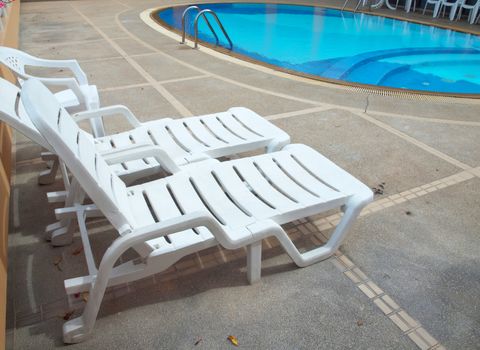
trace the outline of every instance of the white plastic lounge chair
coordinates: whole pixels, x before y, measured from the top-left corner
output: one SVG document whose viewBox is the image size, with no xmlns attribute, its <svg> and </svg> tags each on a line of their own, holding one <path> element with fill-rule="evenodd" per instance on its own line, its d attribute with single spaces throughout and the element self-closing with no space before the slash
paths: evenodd
<svg viewBox="0 0 480 350">
<path fill-rule="evenodd" d="M 91 137 L 82 131 L 39 81 L 28 80 L 22 88 L 22 100 L 26 110 L 40 132 L 66 164 L 76 180 L 92 200 L 94 205 L 76 204 L 71 213 L 78 221 L 90 276 L 65 281 L 67 293 L 89 290 L 89 297 L 82 316 L 65 323 L 63 329 L 65 343 L 81 342 L 92 332 L 106 287 L 139 279 L 166 269 L 182 257 L 219 243 L 228 250 L 247 246 L 247 277 L 251 283 L 259 280 L 261 273 L 261 240 L 270 236 L 276 237 L 287 253 L 298 266 L 306 266 L 326 258 L 336 251 L 361 209 L 372 200 L 373 195 L 370 189 L 314 150 L 304 145 L 291 145 L 278 152 L 223 162 L 213 160 L 190 164 L 174 175 L 143 184 L 129 187 L 112 171 L 105 160 L 96 150 Z M 290 221 L 340 207 L 345 213 L 328 242 L 323 246 L 301 254 L 280 225 Z M 101 211 L 118 232 L 119 236 L 106 251 L 97 270 L 92 256 L 85 221 L 88 212 L 94 209 Z M 141 255 L 140 261 L 129 261 L 113 267 L 121 254 L 132 247 Z"/>
<path fill-rule="evenodd" d="M 56 93 L 55 96 L 62 106 L 66 108 L 74 107 L 79 110 L 87 110 L 100 108 L 97 87 L 88 83 L 87 77 L 76 60 L 50 60 L 38 58 L 16 49 L 0 46 L 0 62 L 9 68 L 16 76 L 20 85 L 27 79 L 33 77 L 38 79 L 48 86 L 63 87 L 67 89 Z M 25 68 L 29 66 L 31 67 L 52 68 L 56 68 L 64 70 L 69 70 L 73 75 L 73 77 L 45 77 L 33 76 L 27 73 Z M 90 119 L 92 131 L 95 136 L 104 136 L 105 134 L 102 119 Z"/>
<path fill-rule="evenodd" d="M 134 127 L 131 131 L 95 139 L 96 149 L 101 153 L 117 161 L 112 167 L 115 173 L 128 183 L 143 177 L 155 174 L 162 170 L 172 173 L 178 171 L 179 166 L 216 157 L 222 157 L 257 149 L 266 148 L 269 152 L 278 150 L 290 142 L 289 136 L 283 131 L 248 109 L 242 108 L 232 108 L 227 112 L 198 117 L 193 117 L 174 120 L 168 118 L 141 124 L 126 107 L 121 106 L 104 107 L 101 112 L 90 111 L 79 115 L 78 120 L 94 116 L 98 113 L 106 114 L 121 112 L 125 115 Z M 21 89 L 0 77 L 0 119 L 51 152 L 51 147 L 40 134 L 27 115 L 20 100 Z M 43 160 L 53 161 L 52 168 L 41 173 L 39 177 L 39 183 L 44 184 L 52 183 L 58 168 L 61 168 L 65 191 L 48 193 L 49 202 L 63 202 L 69 207 L 76 196 L 75 192 L 70 194 L 70 184 L 65 166 L 49 153 Z M 70 228 L 70 220 L 65 219 L 46 227 L 46 238 L 55 246 L 61 246 L 69 243 L 68 236 L 66 241 L 65 234 Z M 136 158 L 130 161 L 128 159 L 133 153 Z"/>
<path fill-rule="evenodd" d="M 468 20 L 470 24 L 474 24 L 475 23 L 477 18 L 477 14 L 479 13 L 480 7 L 480 0 L 476 0 L 475 2 L 471 4 L 467 4 L 467 0 L 463 0 L 459 5 L 457 20 L 461 18 L 463 10 L 468 10 L 469 12 Z"/>
<path fill-rule="evenodd" d="M 138 152 L 142 151 L 145 155 L 144 159 L 123 162 L 114 166 L 115 173 L 128 182 L 157 173 L 161 167 L 157 160 L 153 157 L 148 156 L 149 152 L 158 156 L 159 152 L 166 153 L 164 160 L 170 166 L 165 170 L 172 172 L 178 166 L 210 158 L 218 158 L 255 150 L 265 148 L 270 152 L 280 149 L 291 141 L 289 136 L 283 131 L 252 111 L 245 108 L 232 108 L 226 112 L 202 116 L 179 119 L 164 118 L 144 123 L 140 122 L 127 107 L 118 105 L 80 113 L 75 115 L 74 119 L 78 121 L 95 118 L 99 115 L 107 117 L 120 114 L 125 117 L 132 126 L 131 130 L 95 139 L 96 149 L 102 153 L 121 159 L 123 154 L 128 155 L 132 148 L 136 148 Z M 20 102 L 20 89 L 7 81 L 0 78 L 0 119 L 18 130 L 23 134 L 49 150 L 49 145 L 38 132 L 23 109 Z M 43 179 L 42 183 L 52 183 L 53 179 Z"/>
</svg>

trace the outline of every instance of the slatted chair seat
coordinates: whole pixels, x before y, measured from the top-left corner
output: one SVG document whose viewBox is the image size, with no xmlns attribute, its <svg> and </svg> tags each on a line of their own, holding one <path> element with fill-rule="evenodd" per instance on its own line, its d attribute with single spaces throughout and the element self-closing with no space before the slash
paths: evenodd
<svg viewBox="0 0 480 350">
<path fill-rule="evenodd" d="M 102 152 L 109 152 L 136 145 L 155 145 L 166 151 L 176 164 L 183 165 L 210 157 L 217 158 L 268 147 L 270 151 L 279 149 L 290 142 L 288 135 L 249 109 L 236 107 L 225 112 L 181 119 L 164 119 L 147 122 L 131 130 L 95 139 L 98 149 Z M 133 180 L 139 177 L 158 172 L 160 165 L 154 158 L 150 157 L 145 159 L 131 161 L 116 165 L 115 170 L 119 176 Z"/>
<path fill-rule="evenodd" d="M 228 231 L 232 241 L 246 239 L 252 235 L 247 228 L 250 224 L 263 220 L 269 219 L 279 224 L 283 224 L 306 216 L 305 212 L 313 214 L 337 208 L 345 204 L 353 193 L 349 188 L 344 191 L 337 189 L 335 178 L 343 176 L 344 172 L 327 159 L 305 145 L 289 145 L 288 150 L 215 164 L 210 164 L 188 167 L 180 174 L 162 179 L 128 188 L 128 197 L 136 228 L 149 225 L 200 210 L 210 212 Z M 184 241 L 210 241 L 215 237 L 205 229 L 195 229 L 159 238 L 146 242 L 152 250 L 169 245 L 178 246 L 177 240 Z M 316 175 L 324 173 L 321 169 L 335 169 L 335 173 L 329 179 L 334 185 L 329 184 Z"/>
</svg>

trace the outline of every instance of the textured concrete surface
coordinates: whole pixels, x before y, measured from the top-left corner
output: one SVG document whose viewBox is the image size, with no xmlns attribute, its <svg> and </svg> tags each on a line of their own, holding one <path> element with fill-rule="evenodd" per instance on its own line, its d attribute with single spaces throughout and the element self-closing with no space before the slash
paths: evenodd
<svg viewBox="0 0 480 350">
<path fill-rule="evenodd" d="M 478 268 L 480 239 L 479 233 L 480 221 L 478 210 L 480 206 L 480 180 L 477 178 L 425 196 L 419 199 L 387 209 L 380 214 L 369 217 L 358 223 L 355 238 L 348 240 L 344 245 L 344 251 L 363 269 L 370 272 L 370 277 L 378 283 L 409 311 L 413 317 L 428 326 L 430 332 L 448 348 L 455 349 L 472 349 L 478 347 L 480 322 L 478 298 L 480 287 L 480 273 Z"/>
<path fill-rule="evenodd" d="M 287 260 L 281 258 L 271 262 L 277 270 L 270 275 L 265 274 L 262 282 L 253 286 L 246 284 L 244 273 L 240 268 L 244 265 L 224 264 L 219 268 L 204 272 L 194 277 L 177 281 L 132 295 L 128 294 L 103 304 L 101 317 L 97 325 L 97 336 L 85 343 L 71 346 L 80 349 L 99 349 L 114 346 L 121 349 L 135 348 L 142 349 L 188 349 L 194 347 L 194 343 L 201 338 L 198 348 L 209 349 L 224 349 L 229 347 L 227 336 L 234 335 L 239 339 L 240 348 L 257 349 L 327 348 L 331 349 L 360 348 L 379 348 L 412 349 L 410 341 L 400 336 L 401 332 L 371 305 L 362 304 L 362 293 L 352 289 L 347 278 L 339 275 L 335 267 L 327 262 L 318 264 L 311 268 L 298 270 Z M 17 349 L 38 348 L 50 348 L 60 343 L 62 319 L 54 319 L 47 322 L 25 327 L 17 331 Z"/>
<path fill-rule="evenodd" d="M 233 106 L 246 106 L 267 117 L 290 134 L 293 142 L 307 143 L 378 191 L 375 202 L 364 211 L 339 252 L 328 260 L 300 270 L 293 265 L 274 240 L 263 241 L 263 279 L 251 287 L 245 280 L 245 251 L 229 251 L 215 247 L 183 259 L 164 273 L 107 291 L 92 338 L 71 348 L 88 349 L 188 349 L 192 348 L 223 349 L 231 347 L 225 337 L 237 335 L 242 349 L 411 349 L 478 349 L 479 333 L 478 219 L 480 174 L 477 136 L 480 132 L 479 101 L 426 98 L 388 97 L 261 71 L 189 48 L 147 26 L 138 16 L 145 9 L 177 2 L 164 0 L 80 1 L 22 2 L 21 49 L 46 58 L 78 58 L 90 81 L 98 85 L 102 105 L 126 104 L 142 121 L 222 111 Z M 10 213 L 7 349 L 48 349 L 62 347 L 61 326 L 68 311 L 80 316 L 83 309 L 82 295 L 66 299 L 63 280 L 87 274 L 78 235 L 71 246 L 53 249 L 43 238 L 43 228 L 54 221 L 54 206 L 46 203 L 45 192 L 62 189 L 60 179 L 52 186 L 37 186 L 37 174 L 46 167 L 39 157 L 41 149 L 21 135 L 16 135 L 16 168 Z M 289 224 L 289 234 L 303 250 L 322 242 L 339 220 L 337 212 Z M 104 219 L 89 221 L 90 235 L 97 263 L 116 234 Z M 109 132 L 116 132 L 129 126 L 119 117 L 106 121 Z M 340 0 L 323 0 L 323 5 L 340 6 Z M 458 21 L 459 28 L 476 29 Z M 405 17 L 420 18 L 418 12 Z M 135 256 L 129 251 L 122 259 Z M 437 24 L 448 23 L 438 18 Z"/>
</svg>

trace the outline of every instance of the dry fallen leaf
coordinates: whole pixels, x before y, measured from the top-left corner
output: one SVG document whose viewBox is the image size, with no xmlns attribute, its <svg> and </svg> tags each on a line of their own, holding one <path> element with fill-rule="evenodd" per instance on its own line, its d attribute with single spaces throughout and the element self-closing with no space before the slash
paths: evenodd
<svg viewBox="0 0 480 350">
<path fill-rule="evenodd" d="M 64 312 L 66 313 L 62 316 L 63 320 L 67 321 L 68 320 L 71 318 L 74 312 L 72 309 L 71 311 Z"/>
<path fill-rule="evenodd" d="M 230 335 L 226 338 L 235 346 L 239 346 L 237 345 L 239 344 L 238 341 L 237 337 L 233 336 L 234 335 Z"/>
<path fill-rule="evenodd" d="M 80 254 L 83 250 L 83 246 L 80 246 L 78 247 L 72 251 L 72 255 L 76 255 L 75 256 Z"/>
<path fill-rule="evenodd" d="M 82 293 L 81 294 L 82 299 L 84 302 L 88 302 L 89 294 L 89 292 L 84 292 Z"/>
<path fill-rule="evenodd" d="M 357 326 L 363 326 L 364 325 L 364 321 L 360 319 L 361 320 L 357 320 Z"/>
<path fill-rule="evenodd" d="M 64 259 L 60 256 L 56 258 L 55 259 L 53 262 L 54 266 L 56 266 L 56 268 L 60 271 L 62 271 L 60 264 L 62 261 Z"/>
</svg>

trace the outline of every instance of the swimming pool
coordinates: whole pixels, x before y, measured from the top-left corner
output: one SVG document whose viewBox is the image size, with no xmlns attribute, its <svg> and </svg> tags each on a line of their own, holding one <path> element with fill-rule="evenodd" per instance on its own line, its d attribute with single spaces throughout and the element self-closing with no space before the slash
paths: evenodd
<svg viewBox="0 0 480 350">
<path fill-rule="evenodd" d="M 480 36 L 383 17 L 309 6 L 253 3 L 216 3 L 197 5 L 202 9 L 210 8 L 216 12 L 226 29 L 233 43 L 233 53 L 290 71 L 310 76 L 336 81 L 437 93 L 460 94 L 480 94 Z M 181 31 L 181 19 L 185 6 L 163 9 L 153 15 L 162 24 Z M 215 40 L 203 19 L 199 21 L 199 38 L 205 42 L 215 44 Z M 194 10 L 187 17 L 187 33 L 193 35 Z M 221 46 L 229 47 L 227 40 L 217 31 Z M 216 27 L 215 20 L 210 21 Z"/>
</svg>

